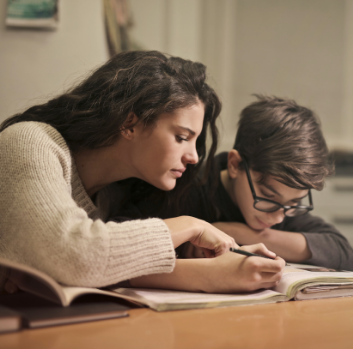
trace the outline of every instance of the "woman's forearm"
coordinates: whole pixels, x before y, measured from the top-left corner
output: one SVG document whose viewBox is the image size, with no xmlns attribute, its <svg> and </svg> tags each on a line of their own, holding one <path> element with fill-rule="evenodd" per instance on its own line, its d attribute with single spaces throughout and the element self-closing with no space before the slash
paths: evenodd
<svg viewBox="0 0 353 349">
<path fill-rule="evenodd" d="M 278 257 L 274 260 L 258 257 L 247 257 L 229 252 L 214 258 L 185 259 L 177 260 L 173 272 L 166 274 L 157 274 L 139 277 L 130 280 L 131 286 L 136 287 L 161 288 L 197 292 L 220 293 L 251 291 L 262 288 L 269 288 L 275 286 L 280 279 L 284 265 L 284 260 Z M 250 252 L 259 253 L 265 255 L 269 252 L 262 243 L 257 245 L 242 247 Z"/>
<path fill-rule="evenodd" d="M 180 260 L 176 260 L 175 269 L 170 273 L 148 275 L 132 279 L 130 281 L 131 286 L 136 287 L 158 288 L 179 290 L 186 291 L 202 292 L 205 291 L 202 286 L 202 282 L 200 282 L 200 276 L 204 268 L 207 268 L 208 259 L 184 259 Z"/>
</svg>

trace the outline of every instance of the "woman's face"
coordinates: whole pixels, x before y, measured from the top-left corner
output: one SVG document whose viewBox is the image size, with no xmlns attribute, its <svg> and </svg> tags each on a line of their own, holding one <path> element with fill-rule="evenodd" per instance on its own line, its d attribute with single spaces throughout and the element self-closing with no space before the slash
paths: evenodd
<svg viewBox="0 0 353 349">
<path fill-rule="evenodd" d="M 155 126 L 145 128 L 142 124 L 137 124 L 134 128 L 134 137 L 132 146 L 131 159 L 137 177 L 151 184 L 160 189 L 167 191 L 172 190 L 176 184 L 176 180 L 182 176 L 188 164 L 196 164 L 198 161 L 198 155 L 196 149 L 196 141 L 202 130 L 204 117 L 204 107 L 203 103 L 199 102 L 191 107 L 182 108 L 178 109 L 171 113 L 165 113 L 160 115 Z"/>
</svg>

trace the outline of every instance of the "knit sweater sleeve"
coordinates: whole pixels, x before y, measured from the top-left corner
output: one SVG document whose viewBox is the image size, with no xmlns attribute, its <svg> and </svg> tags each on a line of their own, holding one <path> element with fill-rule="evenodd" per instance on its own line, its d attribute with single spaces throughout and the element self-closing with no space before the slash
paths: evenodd
<svg viewBox="0 0 353 349">
<path fill-rule="evenodd" d="M 53 128 L 42 123 L 24 122 L 9 127 L 0 134 L 0 252 L 3 257 L 32 266 L 48 274 L 61 283 L 74 286 L 100 287 L 142 275 L 171 272 L 175 264 L 175 254 L 169 230 L 165 223 L 159 219 L 138 220 L 121 223 L 110 222 L 104 223 L 100 218 L 95 218 L 72 198 L 72 160 L 69 149 L 61 135 Z"/>
</svg>

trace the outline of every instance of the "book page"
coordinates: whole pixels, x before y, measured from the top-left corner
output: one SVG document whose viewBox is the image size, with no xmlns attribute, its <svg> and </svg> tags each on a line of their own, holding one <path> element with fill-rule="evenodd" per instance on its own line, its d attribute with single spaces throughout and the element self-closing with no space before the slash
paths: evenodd
<svg viewBox="0 0 353 349">
<path fill-rule="evenodd" d="M 46 274 L 36 269 L 29 266 L 11 261 L 0 257 L 0 266 L 4 271 L 6 276 L 17 285 L 20 289 L 60 304 L 65 304 L 65 295 L 62 290 L 61 286 L 52 278 Z"/>
<path fill-rule="evenodd" d="M 340 284 L 330 285 L 321 285 L 309 287 L 307 287 L 301 291 L 302 293 L 307 294 L 311 294 L 321 292 L 327 292 L 338 289 L 347 289 L 345 290 L 353 289 L 353 284 L 339 283 Z"/>
<path fill-rule="evenodd" d="M 294 299 L 297 300 L 319 299 L 328 298 L 344 297 L 353 296 L 353 285 L 349 285 L 351 286 L 344 286 L 340 287 L 334 286 L 322 287 L 324 288 L 310 287 L 303 289 L 305 290 L 298 291 L 295 295 Z"/>
<path fill-rule="evenodd" d="M 121 295 L 126 296 L 127 298 L 146 305 L 156 310 L 162 311 L 164 310 L 185 309 L 214 307 L 229 306 L 251 304 L 272 303 L 286 300 L 286 296 L 272 290 L 264 290 L 243 294 L 217 294 L 201 293 L 177 291 L 153 289 L 136 289 L 121 288 L 113 290 Z"/>
<path fill-rule="evenodd" d="M 70 305 L 73 300 L 80 296 L 88 294 L 94 294 L 105 295 L 118 298 L 123 298 L 125 297 L 121 297 L 118 293 L 110 291 L 98 289 L 97 288 L 77 287 L 72 287 L 62 286 L 62 289 L 65 295 L 66 302 L 62 305 L 66 306 Z"/>
<path fill-rule="evenodd" d="M 72 301 L 80 295 L 89 294 L 98 294 L 107 295 L 115 297 L 120 297 L 117 294 L 109 291 L 101 290 L 95 288 L 77 287 L 69 287 L 61 285 L 52 278 L 46 274 L 29 266 L 14 262 L 0 257 L 0 266 L 5 272 L 7 277 L 12 281 L 22 290 L 46 299 L 53 302 L 60 304 L 65 307 L 69 306 Z"/>
<path fill-rule="evenodd" d="M 289 298 L 293 298 L 297 291 L 309 286 L 337 284 L 353 284 L 353 272 L 349 272 L 337 271 L 330 269 L 305 265 L 296 265 L 294 264 L 289 266 L 285 267 L 282 278 L 278 285 L 274 289 L 275 291 L 286 294 Z"/>
</svg>

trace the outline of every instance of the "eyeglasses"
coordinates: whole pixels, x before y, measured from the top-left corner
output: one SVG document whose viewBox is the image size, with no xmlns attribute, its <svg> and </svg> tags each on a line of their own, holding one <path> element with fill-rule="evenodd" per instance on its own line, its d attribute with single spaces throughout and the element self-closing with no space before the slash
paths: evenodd
<svg viewBox="0 0 353 349">
<path fill-rule="evenodd" d="M 243 157 L 242 157 L 249 184 L 252 194 L 254 201 L 253 207 L 258 210 L 264 212 L 274 212 L 280 209 L 284 209 L 284 215 L 290 217 L 298 216 L 303 215 L 312 210 L 313 210 L 313 206 L 311 192 L 309 188 L 308 194 L 309 202 L 309 206 L 299 205 L 293 206 L 289 206 L 283 205 L 275 201 L 270 200 L 265 198 L 259 197 L 256 195 L 252 180 L 251 178 L 249 169 L 247 163 Z"/>
</svg>

